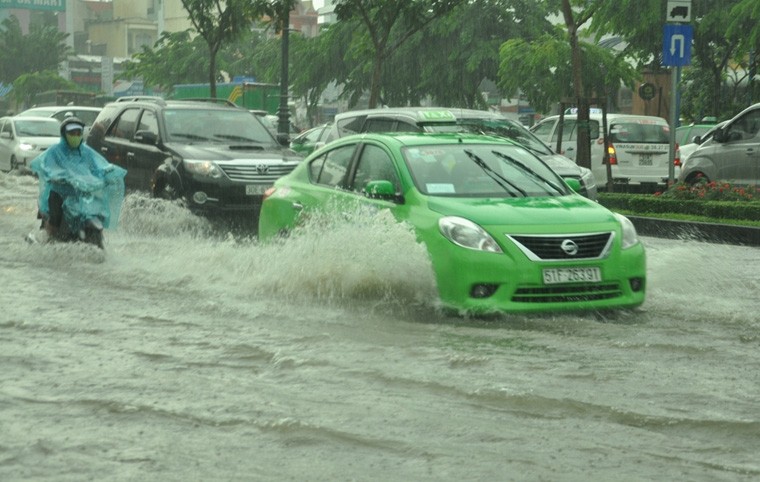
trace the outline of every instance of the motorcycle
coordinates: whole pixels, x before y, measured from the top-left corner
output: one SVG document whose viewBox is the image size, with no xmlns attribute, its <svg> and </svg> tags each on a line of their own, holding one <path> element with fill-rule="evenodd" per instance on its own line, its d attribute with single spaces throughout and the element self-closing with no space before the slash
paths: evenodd
<svg viewBox="0 0 760 482">
<path fill-rule="evenodd" d="M 40 203 L 48 202 L 48 212 L 44 215 L 42 210 L 38 209 L 37 217 L 42 220 L 40 228 L 47 234 L 47 240 L 70 242 L 82 242 L 105 249 L 103 229 L 116 226 L 124 196 L 124 187 L 123 178 L 126 171 L 116 166 L 108 164 L 94 173 L 68 173 L 56 172 L 54 176 L 40 176 Z M 52 225 L 51 221 L 53 210 L 62 219 L 59 226 Z M 31 242 L 39 242 L 38 237 L 30 234 L 26 239 Z"/>
</svg>

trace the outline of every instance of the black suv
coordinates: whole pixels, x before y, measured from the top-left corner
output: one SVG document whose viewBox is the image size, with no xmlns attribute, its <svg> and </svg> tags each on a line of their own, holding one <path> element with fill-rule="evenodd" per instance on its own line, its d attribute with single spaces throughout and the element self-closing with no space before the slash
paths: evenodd
<svg viewBox="0 0 760 482">
<path fill-rule="evenodd" d="M 87 144 L 105 156 L 108 161 L 127 169 L 125 181 L 127 189 L 147 191 L 155 196 L 170 199 L 184 199 L 191 210 L 205 213 L 240 211 L 251 211 L 254 215 L 258 213 L 263 194 L 276 179 L 292 171 L 301 160 L 301 156 L 280 144 L 256 116 L 246 110 L 224 103 L 201 101 L 164 100 L 157 97 L 126 97 L 105 106 L 95 121 L 87 137 Z"/>
</svg>

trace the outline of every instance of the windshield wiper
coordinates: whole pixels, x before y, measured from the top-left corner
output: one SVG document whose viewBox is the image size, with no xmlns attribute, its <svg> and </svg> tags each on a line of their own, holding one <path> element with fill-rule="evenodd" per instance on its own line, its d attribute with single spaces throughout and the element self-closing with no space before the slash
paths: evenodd
<svg viewBox="0 0 760 482">
<path fill-rule="evenodd" d="M 262 142 L 247 137 L 235 135 L 223 134 L 214 134 L 215 137 L 229 140 L 233 140 L 237 141 L 254 143 L 261 144 Z"/>
<path fill-rule="evenodd" d="M 209 139 L 208 138 L 204 136 L 200 136 L 196 134 L 190 133 L 171 133 L 170 136 L 176 138 L 176 137 L 180 137 L 193 140 L 204 141 L 208 141 Z"/>
<path fill-rule="evenodd" d="M 498 151 L 494 150 L 491 152 L 498 157 L 516 166 L 523 171 L 531 175 L 533 178 L 538 180 L 542 183 L 549 186 L 556 191 L 561 194 L 563 194 L 566 192 L 550 180 L 542 176 L 529 167 L 517 160 Z"/>
<path fill-rule="evenodd" d="M 495 171 L 489 166 L 478 156 L 469 150 L 465 149 L 464 152 L 476 164 L 483 169 L 486 174 L 494 180 L 497 184 L 514 197 L 518 196 L 507 186 L 510 186 L 514 189 L 520 192 L 523 196 L 527 196 L 527 192 L 522 189 L 504 177 L 499 173 Z"/>
</svg>

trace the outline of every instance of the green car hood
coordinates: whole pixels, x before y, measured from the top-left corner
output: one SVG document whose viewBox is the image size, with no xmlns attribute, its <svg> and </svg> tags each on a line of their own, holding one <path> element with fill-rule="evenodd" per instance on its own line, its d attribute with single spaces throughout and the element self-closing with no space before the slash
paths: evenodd
<svg viewBox="0 0 760 482">
<path fill-rule="evenodd" d="M 446 216 L 458 216 L 468 219 L 481 225 L 502 225 L 506 224 L 521 225 L 595 224 L 615 221 L 613 214 L 608 210 L 600 205 L 579 195 L 570 195 L 557 197 L 505 198 L 496 199 L 492 198 L 456 198 L 434 197 L 428 198 L 428 207 L 432 210 Z"/>
</svg>

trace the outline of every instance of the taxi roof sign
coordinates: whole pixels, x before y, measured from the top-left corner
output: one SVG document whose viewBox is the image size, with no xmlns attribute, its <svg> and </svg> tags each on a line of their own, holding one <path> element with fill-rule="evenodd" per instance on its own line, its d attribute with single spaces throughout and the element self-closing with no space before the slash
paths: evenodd
<svg viewBox="0 0 760 482">
<path fill-rule="evenodd" d="M 428 121 L 449 122 L 456 122 L 456 116 L 451 112 L 447 110 L 425 110 L 419 112 L 418 117 L 422 120 Z"/>
</svg>

